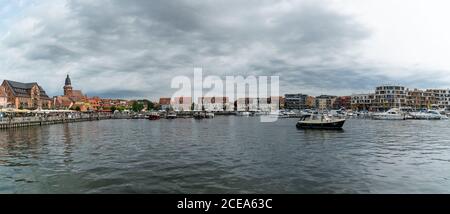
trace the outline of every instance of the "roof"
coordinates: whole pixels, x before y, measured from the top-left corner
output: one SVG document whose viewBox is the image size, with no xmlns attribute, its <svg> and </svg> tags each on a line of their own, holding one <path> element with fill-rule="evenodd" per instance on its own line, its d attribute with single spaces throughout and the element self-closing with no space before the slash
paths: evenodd
<svg viewBox="0 0 450 214">
<path fill-rule="evenodd" d="M 65 85 L 67 86 L 71 85 L 71 80 L 69 76 L 68 74 L 65 80 Z"/>
<path fill-rule="evenodd" d="M 159 104 L 162 105 L 170 105 L 171 103 L 171 98 L 160 98 Z"/>
<path fill-rule="evenodd" d="M 0 86 L 0 97 L 7 97 L 7 95 L 4 87 L 2 86 Z"/>
<path fill-rule="evenodd" d="M 36 82 L 30 83 L 24 83 L 7 80 L 5 80 L 6 85 L 10 87 L 15 96 L 24 97 L 30 97 L 31 92 L 29 91 L 31 90 L 33 86 L 38 86 L 38 87 L 40 91 L 40 97 L 46 99 L 50 99 L 46 93 L 41 86 L 39 86 Z"/>
</svg>

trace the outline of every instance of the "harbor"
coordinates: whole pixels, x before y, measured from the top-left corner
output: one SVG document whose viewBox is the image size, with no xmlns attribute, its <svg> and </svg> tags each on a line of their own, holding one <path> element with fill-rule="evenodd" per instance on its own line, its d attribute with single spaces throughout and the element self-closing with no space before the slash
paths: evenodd
<svg viewBox="0 0 450 214">
<path fill-rule="evenodd" d="M 297 118 L 285 118 L 272 123 L 261 123 L 258 117 L 226 116 L 217 116 L 213 119 L 198 120 L 192 119 L 163 119 L 155 121 L 126 119 L 122 120 L 105 120 L 37 126 L 17 129 L 0 130 L 0 175 L 0 193 L 230 193 L 439 193 L 449 193 L 450 185 L 448 165 L 450 161 L 450 141 L 447 136 L 450 131 L 449 121 L 439 120 L 424 120 L 396 121 L 349 119 L 342 130 L 320 130 L 296 129 Z"/>
</svg>

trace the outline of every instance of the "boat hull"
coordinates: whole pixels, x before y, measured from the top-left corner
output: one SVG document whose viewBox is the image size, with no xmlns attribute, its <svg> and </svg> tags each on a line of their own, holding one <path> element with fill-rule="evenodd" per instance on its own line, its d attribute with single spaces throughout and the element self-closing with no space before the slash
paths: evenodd
<svg viewBox="0 0 450 214">
<path fill-rule="evenodd" d="M 160 120 L 160 116 L 152 115 L 150 115 L 148 119 L 151 120 Z"/>
<path fill-rule="evenodd" d="M 341 130 L 345 122 L 345 120 L 341 120 L 339 121 L 328 122 L 320 123 L 311 123 L 303 121 L 298 121 L 296 127 L 300 129 L 321 129 L 336 130 Z"/>
<path fill-rule="evenodd" d="M 390 117 L 384 116 L 373 116 L 373 119 L 376 120 L 405 120 L 406 118 L 406 116 L 388 116 Z"/>
</svg>

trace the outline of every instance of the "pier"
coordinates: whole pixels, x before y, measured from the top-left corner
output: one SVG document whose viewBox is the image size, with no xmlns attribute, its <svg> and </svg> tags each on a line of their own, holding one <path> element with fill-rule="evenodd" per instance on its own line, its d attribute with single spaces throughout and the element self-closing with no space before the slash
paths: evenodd
<svg viewBox="0 0 450 214">
<path fill-rule="evenodd" d="M 40 116 L 22 117 L 5 117 L 0 119 L 0 129 L 5 129 L 25 127 L 36 126 L 40 126 L 56 124 L 70 123 L 87 121 L 91 121 L 111 119 L 124 119 L 120 117 L 116 117 L 111 114 L 77 114 L 71 115 L 63 114 L 65 115 L 50 116 L 46 116 L 38 115 Z"/>
</svg>

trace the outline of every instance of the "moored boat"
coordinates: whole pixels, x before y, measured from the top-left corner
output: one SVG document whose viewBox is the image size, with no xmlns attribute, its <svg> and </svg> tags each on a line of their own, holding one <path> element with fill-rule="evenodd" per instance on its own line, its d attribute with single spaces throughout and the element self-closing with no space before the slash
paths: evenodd
<svg viewBox="0 0 450 214">
<path fill-rule="evenodd" d="M 444 120 L 449 118 L 445 115 L 443 115 L 437 110 L 428 110 L 426 111 L 416 112 L 412 112 L 410 113 L 411 119 L 426 120 Z"/>
<path fill-rule="evenodd" d="M 168 115 L 167 113 L 166 119 L 176 119 L 177 118 L 177 114 L 175 113 L 169 113 Z"/>
<path fill-rule="evenodd" d="M 159 114 L 157 113 L 150 113 L 148 117 L 149 120 L 159 120 L 161 118 Z"/>
<path fill-rule="evenodd" d="M 372 119 L 379 120 L 404 120 L 406 119 L 406 115 L 397 108 L 393 108 L 385 112 L 379 113 L 375 113 L 372 115 Z"/>
<path fill-rule="evenodd" d="M 215 117 L 214 113 L 210 112 L 209 112 L 205 114 L 205 118 L 211 119 Z"/>
</svg>

